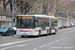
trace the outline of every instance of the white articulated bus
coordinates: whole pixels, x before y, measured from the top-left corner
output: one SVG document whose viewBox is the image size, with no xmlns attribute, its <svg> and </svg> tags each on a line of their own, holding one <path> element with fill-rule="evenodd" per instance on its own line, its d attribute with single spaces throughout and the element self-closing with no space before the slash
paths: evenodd
<svg viewBox="0 0 75 50">
<path fill-rule="evenodd" d="M 55 33 L 56 35 L 56 31 L 58 26 L 56 25 L 58 25 L 57 18 L 53 16 L 41 15 L 18 15 L 17 18 L 17 27 L 16 34 L 22 36 L 20 37 L 29 36 L 39 36 L 45 34 L 49 35 L 50 34 Z"/>
</svg>

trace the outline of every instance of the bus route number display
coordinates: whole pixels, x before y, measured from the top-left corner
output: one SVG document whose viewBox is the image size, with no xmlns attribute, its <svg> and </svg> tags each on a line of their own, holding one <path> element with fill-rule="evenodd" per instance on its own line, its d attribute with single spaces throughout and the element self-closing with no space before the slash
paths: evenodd
<svg viewBox="0 0 75 50">
<path fill-rule="evenodd" d="M 28 17 L 30 16 L 26 17 L 23 17 L 19 16 L 18 19 L 32 19 L 34 17 Z"/>
</svg>

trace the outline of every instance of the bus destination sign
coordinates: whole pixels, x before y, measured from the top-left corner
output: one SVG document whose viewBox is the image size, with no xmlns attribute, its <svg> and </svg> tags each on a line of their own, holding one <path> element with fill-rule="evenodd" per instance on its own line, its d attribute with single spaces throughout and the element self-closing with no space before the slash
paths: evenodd
<svg viewBox="0 0 75 50">
<path fill-rule="evenodd" d="M 30 16 L 24 17 L 25 16 L 20 17 L 19 15 L 18 19 L 32 19 L 34 18 Z"/>
</svg>

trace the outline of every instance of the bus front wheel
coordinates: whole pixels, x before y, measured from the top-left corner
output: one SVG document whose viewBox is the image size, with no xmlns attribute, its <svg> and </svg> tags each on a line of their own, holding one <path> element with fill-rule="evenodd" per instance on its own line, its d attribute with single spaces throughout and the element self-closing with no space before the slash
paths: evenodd
<svg viewBox="0 0 75 50">
<path fill-rule="evenodd" d="M 25 36 L 21 35 L 22 38 L 25 38 L 23 37 Z"/>
<path fill-rule="evenodd" d="M 39 38 L 41 35 L 41 30 L 39 30 Z"/>
</svg>

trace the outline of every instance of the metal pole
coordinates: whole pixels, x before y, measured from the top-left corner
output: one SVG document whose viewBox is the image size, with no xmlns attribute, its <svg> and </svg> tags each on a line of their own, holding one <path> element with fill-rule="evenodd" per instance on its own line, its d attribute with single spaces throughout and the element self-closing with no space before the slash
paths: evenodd
<svg viewBox="0 0 75 50">
<path fill-rule="evenodd" d="M 1 18 L 2 16 L 2 9 L 0 10 L 1 12 Z"/>
<path fill-rule="evenodd" d="M 49 23 L 50 33 L 51 35 L 51 18 L 49 18 Z"/>
<path fill-rule="evenodd" d="M 13 6 L 14 4 L 14 0 L 12 0 L 12 27 L 13 29 L 13 21 L 14 11 L 13 10 L 14 10 Z"/>
<path fill-rule="evenodd" d="M 63 11 L 65 18 L 65 24 L 66 22 L 66 14 L 65 5 L 64 7 L 66 0 L 64 0 L 63 3 Z"/>
<path fill-rule="evenodd" d="M 42 13 L 42 0 L 41 1 L 41 15 Z"/>
<path fill-rule="evenodd" d="M 51 6 L 52 0 L 50 0 L 50 8 Z M 51 17 L 52 15 L 52 8 L 51 10 Z"/>
<path fill-rule="evenodd" d="M 37 3 L 35 1 L 35 12 L 37 15 Z"/>
<path fill-rule="evenodd" d="M 72 18 L 71 23 L 73 20 L 73 12 L 74 0 L 73 0 L 72 7 Z"/>
<path fill-rule="evenodd" d="M 48 1 L 48 0 L 47 1 L 47 16 L 49 12 Z"/>
<path fill-rule="evenodd" d="M 56 16 L 56 0 L 54 0 L 54 16 Z"/>
</svg>

